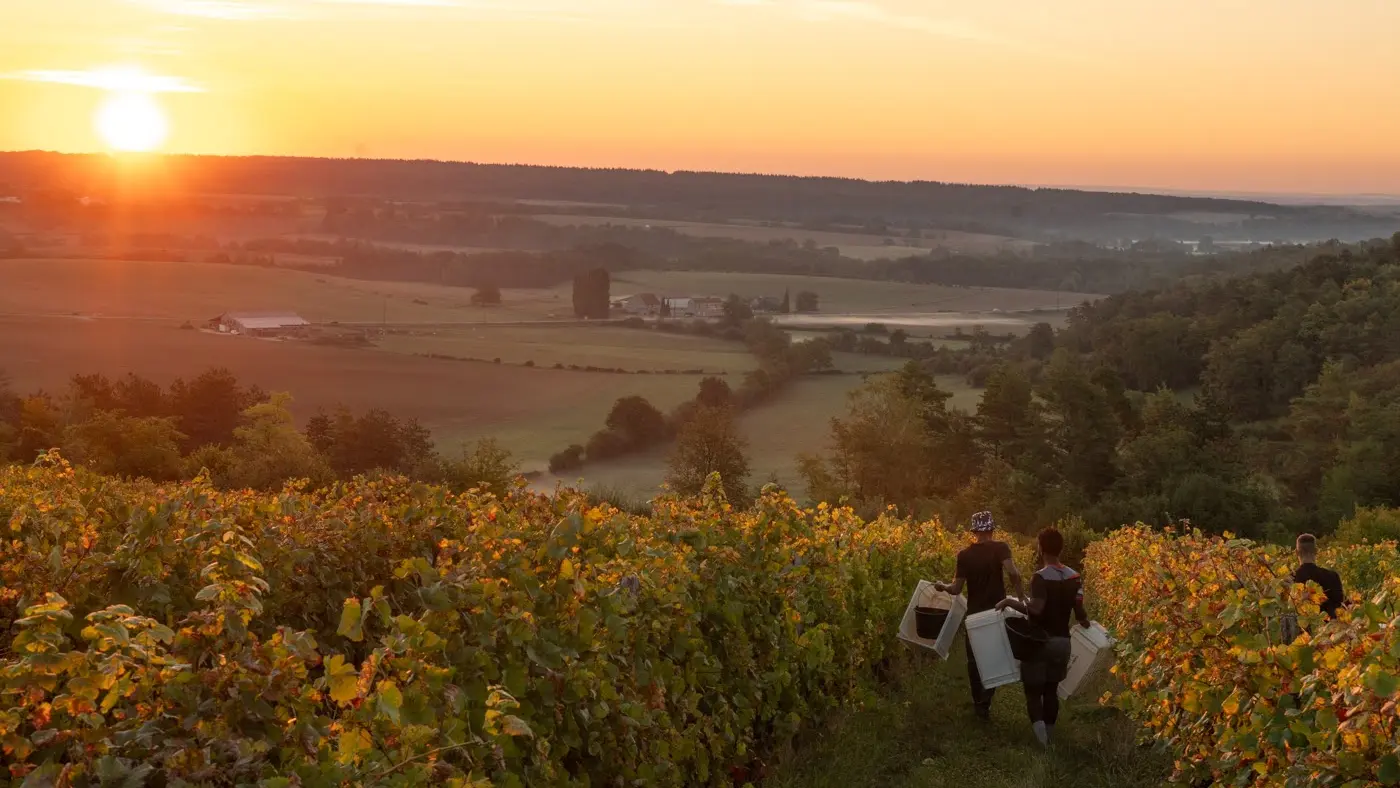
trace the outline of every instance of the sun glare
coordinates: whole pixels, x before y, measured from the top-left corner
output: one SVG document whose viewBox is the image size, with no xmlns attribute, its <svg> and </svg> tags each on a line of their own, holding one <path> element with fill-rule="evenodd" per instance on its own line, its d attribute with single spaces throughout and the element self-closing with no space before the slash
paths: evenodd
<svg viewBox="0 0 1400 788">
<path fill-rule="evenodd" d="M 164 111 L 153 95 L 139 91 L 115 91 L 108 94 L 99 107 L 95 119 L 95 128 L 105 143 L 115 150 L 126 152 L 148 152 L 156 150 L 164 143 L 168 133 L 168 122 Z"/>
</svg>

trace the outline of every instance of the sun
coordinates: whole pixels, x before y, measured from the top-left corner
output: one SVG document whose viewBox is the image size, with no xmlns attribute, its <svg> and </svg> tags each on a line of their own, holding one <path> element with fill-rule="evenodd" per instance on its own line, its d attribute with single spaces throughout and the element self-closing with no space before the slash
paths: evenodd
<svg viewBox="0 0 1400 788">
<path fill-rule="evenodd" d="M 169 125 L 164 110 L 150 93 L 138 91 L 115 91 L 109 93 L 98 108 L 95 118 L 96 130 L 106 144 L 115 150 L 125 152 L 148 152 L 156 150 L 164 143 L 169 131 Z"/>
</svg>

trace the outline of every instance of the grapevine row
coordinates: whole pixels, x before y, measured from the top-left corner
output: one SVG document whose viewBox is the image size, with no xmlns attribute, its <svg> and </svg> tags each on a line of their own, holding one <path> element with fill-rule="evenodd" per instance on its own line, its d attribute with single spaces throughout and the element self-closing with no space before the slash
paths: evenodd
<svg viewBox="0 0 1400 788">
<path fill-rule="evenodd" d="M 179 784 L 519 786 L 523 785 L 730 784 L 732 770 L 856 693 L 858 681 L 897 647 L 894 632 L 908 591 L 919 578 L 946 576 L 963 536 L 889 517 L 865 523 L 843 508 L 802 509 L 781 494 L 767 494 L 751 512 L 734 512 L 717 497 L 663 502 L 649 518 L 589 505 L 582 495 L 464 494 L 397 480 L 359 480 L 316 491 L 222 492 L 202 481 L 166 486 L 93 476 L 52 456 L 34 467 L 0 469 L 0 745 L 12 784 L 153 783 Z"/>
<path fill-rule="evenodd" d="M 1098 618 L 1119 637 L 1117 672 L 1126 686 L 1114 700 L 1175 754 L 1179 783 L 1284 787 L 1400 785 L 1400 611 L 1400 564 L 1394 544 L 1356 546 L 1327 551 L 1318 560 L 1338 569 L 1353 600 L 1335 622 L 1319 611 L 1320 590 L 1293 584 L 1289 575 L 1296 563 L 1289 551 L 1243 540 L 1137 528 L 1124 528 L 1092 546 L 1086 559 L 1088 590 L 1099 606 Z M 1305 632 L 1291 641 L 1284 636 L 1289 615 Z"/>
</svg>

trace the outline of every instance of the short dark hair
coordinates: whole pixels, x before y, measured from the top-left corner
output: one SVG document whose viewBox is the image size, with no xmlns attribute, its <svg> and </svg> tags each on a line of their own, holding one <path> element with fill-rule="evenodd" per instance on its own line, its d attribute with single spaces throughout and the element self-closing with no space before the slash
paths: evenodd
<svg viewBox="0 0 1400 788">
<path fill-rule="evenodd" d="M 1315 552 L 1317 549 L 1317 537 L 1310 533 L 1304 533 L 1297 537 L 1296 545 L 1297 549 L 1309 552 Z"/>
<path fill-rule="evenodd" d="M 1048 527 L 1039 532 L 1037 539 L 1041 554 L 1048 555 L 1059 556 L 1064 548 L 1064 537 L 1058 530 L 1053 527 Z"/>
</svg>

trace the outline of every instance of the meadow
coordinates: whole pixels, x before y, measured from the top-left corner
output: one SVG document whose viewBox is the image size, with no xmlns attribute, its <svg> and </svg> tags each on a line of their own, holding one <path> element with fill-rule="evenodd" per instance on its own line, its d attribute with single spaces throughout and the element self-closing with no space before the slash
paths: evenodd
<svg viewBox="0 0 1400 788">
<path fill-rule="evenodd" d="M 750 483 L 757 486 L 774 480 L 800 497 L 805 484 L 798 470 L 797 456 L 822 452 L 828 446 L 830 418 L 844 414 L 850 393 L 864 384 L 870 375 L 893 371 L 903 362 L 899 360 L 837 353 L 834 360 L 838 368 L 864 373 L 807 377 L 794 382 L 779 399 L 742 414 L 738 420 L 740 435 L 748 442 L 747 452 L 751 467 Z M 631 500 L 647 500 L 659 491 L 666 477 L 669 446 L 614 461 L 588 465 L 576 472 L 536 479 L 535 489 L 551 489 L 558 485 L 573 485 L 581 481 L 582 488 L 613 491 Z M 958 376 L 939 376 L 939 385 L 954 394 L 949 406 L 974 411 L 981 394 Z"/>
<path fill-rule="evenodd" d="M 923 254 L 935 248 L 964 253 L 995 253 L 1003 251 L 1025 252 L 1035 245 L 1031 242 L 1009 237 L 948 230 L 931 230 L 924 233 L 925 238 L 915 239 L 893 235 L 885 236 L 852 232 L 848 233 L 746 223 L 713 223 L 589 215 L 558 214 L 532 216 L 536 220 L 560 226 L 595 226 L 606 225 L 661 228 L 696 237 L 727 238 L 755 243 L 792 242 L 804 244 L 810 241 L 820 247 L 836 247 L 843 256 L 863 260 L 892 259 Z"/>
</svg>

